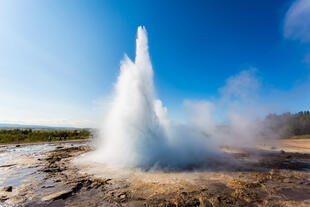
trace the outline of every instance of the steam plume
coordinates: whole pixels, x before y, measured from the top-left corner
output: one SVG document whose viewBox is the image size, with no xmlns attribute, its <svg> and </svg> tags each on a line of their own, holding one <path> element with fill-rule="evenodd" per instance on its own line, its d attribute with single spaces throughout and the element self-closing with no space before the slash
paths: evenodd
<svg viewBox="0 0 310 207">
<path fill-rule="evenodd" d="M 211 143 L 200 131 L 193 127 L 185 126 L 173 126 L 167 118 L 167 109 L 162 106 L 162 102 L 156 98 L 153 80 L 153 70 L 149 55 L 147 33 L 144 27 L 139 27 L 137 33 L 135 62 L 131 61 L 126 55 L 124 59 L 121 63 L 120 73 L 115 88 L 114 94 L 102 127 L 101 138 L 102 142 L 96 152 L 96 160 L 115 166 L 140 167 L 151 167 L 155 165 L 174 167 L 183 167 L 200 163 L 207 161 L 210 156 L 217 152 L 217 151 Z"/>
</svg>

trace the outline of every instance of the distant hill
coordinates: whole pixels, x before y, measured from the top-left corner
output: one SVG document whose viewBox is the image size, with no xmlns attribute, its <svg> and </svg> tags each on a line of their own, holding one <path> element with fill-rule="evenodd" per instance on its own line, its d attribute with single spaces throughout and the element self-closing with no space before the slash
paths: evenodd
<svg viewBox="0 0 310 207">
<path fill-rule="evenodd" d="M 23 128 L 40 129 L 78 129 L 80 128 L 72 127 L 59 127 L 51 126 L 35 125 L 30 125 L 18 124 L 14 124 L 0 123 L 0 128 Z"/>
</svg>

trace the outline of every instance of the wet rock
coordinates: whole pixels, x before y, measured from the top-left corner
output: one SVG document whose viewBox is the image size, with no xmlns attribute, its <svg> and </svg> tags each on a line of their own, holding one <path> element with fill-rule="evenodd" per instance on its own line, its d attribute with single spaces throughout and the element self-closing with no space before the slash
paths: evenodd
<svg viewBox="0 0 310 207">
<path fill-rule="evenodd" d="M 61 157 L 53 156 L 51 157 L 50 157 L 46 159 L 50 164 L 55 164 L 53 163 L 57 162 L 61 160 Z"/>
<path fill-rule="evenodd" d="M 8 197 L 4 195 L 0 197 L 0 202 L 4 202 L 4 201 L 8 200 Z"/>
<path fill-rule="evenodd" d="M 1 165 L 0 168 L 5 167 L 9 167 L 17 165 L 15 164 L 8 164 L 6 165 Z"/>
<path fill-rule="evenodd" d="M 62 190 L 62 191 L 51 194 L 42 198 L 42 201 L 50 201 L 59 199 L 63 199 L 67 198 L 72 195 L 72 191 L 71 189 L 69 190 Z"/>
<path fill-rule="evenodd" d="M 125 192 L 118 194 L 118 196 L 117 196 L 119 201 L 122 202 L 124 202 L 128 200 L 128 194 Z"/>
<path fill-rule="evenodd" d="M 149 199 L 148 201 L 147 199 L 145 206 L 149 206 L 164 207 L 176 207 L 177 205 L 172 202 L 168 200 L 162 199 Z"/>
<path fill-rule="evenodd" d="M 200 206 L 200 203 L 199 198 L 196 197 L 198 193 L 199 192 L 194 191 L 192 192 L 181 192 L 177 198 L 176 203 L 178 207 L 193 206 L 193 207 Z"/>
<path fill-rule="evenodd" d="M 76 192 L 80 191 L 80 190 L 83 186 L 83 182 L 80 182 L 76 184 L 72 187 L 72 191 L 76 193 Z"/>
<path fill-rule="evenodd" d="M 43 169 L 43 172 L 50 173 L 54 173 L 61 172 L 62 171 L 60 167 L 49 167 L 51 168 Z"/>
<path fill-rule="evenodd" d="M 12 192 L 13 188 L 12 186 L 5 186 L 4 188 L 3 186 L 3 191 L 8 192 Z"/>
<path fill-rule="evenodd" d="M 269 173 L 271 175 L 275 175 L 279 173 L 279 170 L 273 169 L 271 169 Z"/>
<path fill-rule="evenodd" d="M 199 200 L 200 204 L 199 207 L 213 207 L 212 203 L 206 198 L 204 197 L 200 197 Z"/>
<path fill-rule="evenodd" d="M 128 196 L 126 194 L 122 194 L 118 196 L 120 197 L 118 198 L 124 199 Z"/>
<path fill-rule="evenodd" d="M 220 196 L 217 196 L 212 198 L 208 201 L 210 202 L 212 207 L 215 206 L 213 207 L 218 207 L 223 206 Z"/>
<path fill-rule="evenodd" d="M 56 186 L 54 185 L 49 185 L 45 186 L 42 186 L 42 188 L 52 188 Z"/>
<path fill-rule="evenodd" d="M 22 145 L 18 144 L 14 147 L 20 147 Z"/>
</svg>

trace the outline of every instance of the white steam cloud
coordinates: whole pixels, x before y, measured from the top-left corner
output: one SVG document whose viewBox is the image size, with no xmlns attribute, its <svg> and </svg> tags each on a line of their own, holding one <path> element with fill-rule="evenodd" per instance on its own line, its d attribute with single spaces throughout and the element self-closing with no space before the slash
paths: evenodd
<svg viewBox="0 0 310 207">
<path fill-rule="evenodd" d="M 285 105 L 281 98 L 290 96 L 290 93 L 264 95 L 262 99 L 260 95 L 261 89 L 260 82 L 256 75 L 256 69 L 245 70 L 227 80 L 225 86 L 219 89 L 220 97 L 211 101 L 185 101 L 185 105 L 190 109 L 189 123 L 182 125 L 176 125 L 169 120 L 167 114 L 168 110 L 156 96 L 153 80 L 153 70 L 149 55 L 147 34 L 145 28 L 139 26 L 136 43 L 136 54 L 135 61 L 130 60 L 126 55 L 121 63 L 120 74 L 117 81 L 113 95 L 107 109 L 99 137 L 98 148 L 91 157 L 95 161 L 118 167 L 138 167 L 149 168 L 155 166 L 163 167 L 182 168 L 201 166 L 205 167 L 220 155 L 224 155 L 219 151 L 219 146 L 225 145 L 241 147 L 256 145 L 262 141 L 261 137 L 278 138 L 278 134 L 274 134 L 273 130 L 268 131 L 268 122 L 263 121 L 264 116 L 270 112 L 273 103 L 278 108 Z M 308 84 L 301 88 L 295 88 L 294 94 L 299 94 L 295 91 L 305 91 L 300 89 L 308 88 Z M 279 99 L 281 103 L 274 100 Z M 300 98 L 290 98 L 295 100 Z"/>
<path fill-rule="evenodd" d="M 162 106 L 162 102 L 156 98 L 153 80 L 153 70 L 149 55 L 147 34 L 145 28 L 139 26 L 136 43 L 136 55 L 134 63 L 126 55 L 121 65 L 120 73 L 115 87 L 115 91 L 102 127 L 101 142 L 95 156 L 96 160 L 113 166 L 124 167 L 150 167 L 154 166 L 177 167 L 185 167 L 194 165 L 200 163 L 205 163 L 211 156 L 218 152 L 212 143 L 197 129 L 187 126 L 173 126 L 167 118 L 167 109 Z"/>
<path fill-rule="evenodd" d="M 192 101 L 186 100 L 185 105 L 191 109 L 190 122 L 191 126 L 196 128 L 218 145 L 251 146 L 258 144 L 258 138 L 264 129 L 262 122 L 259 118 L 261 114 L 266 114 L 268 109 L 264 105 L 260 104 L 260 99 L 259 95 L 260 87 L 260 83 L 258 79 L 255 75 L 255 69 L 251 69 L 242 71 L 238 74 L 229 78 L 226 82 L 225 86 L 219 89 L 221 95 L 218 99 L 211 101 Z"/>
</svg>

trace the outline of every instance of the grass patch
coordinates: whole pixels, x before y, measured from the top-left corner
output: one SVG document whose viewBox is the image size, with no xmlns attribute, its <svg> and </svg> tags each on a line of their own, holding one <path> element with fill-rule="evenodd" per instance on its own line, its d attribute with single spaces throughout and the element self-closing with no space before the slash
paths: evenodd
<svg viewBox="0 0 310 207">
<path fill-rule="evenodd" d="M 21 143 L 42 142 L 54 141 L 65 140 L 73 140 L 86 139 L 91 138 L 92 134 L 91 130 L 87 129 L 74 129 L 70 130 L 46 129 L 0 129 L 0 143 L 4 144 L 15 143 Z"/>
<path fill-rule="evenodd" d="M 290 139 L 310 139 L 310 134 L 306 134 L 308 135 L 302 135 L 292 136 L 288 138 Z"/>
</svg>

